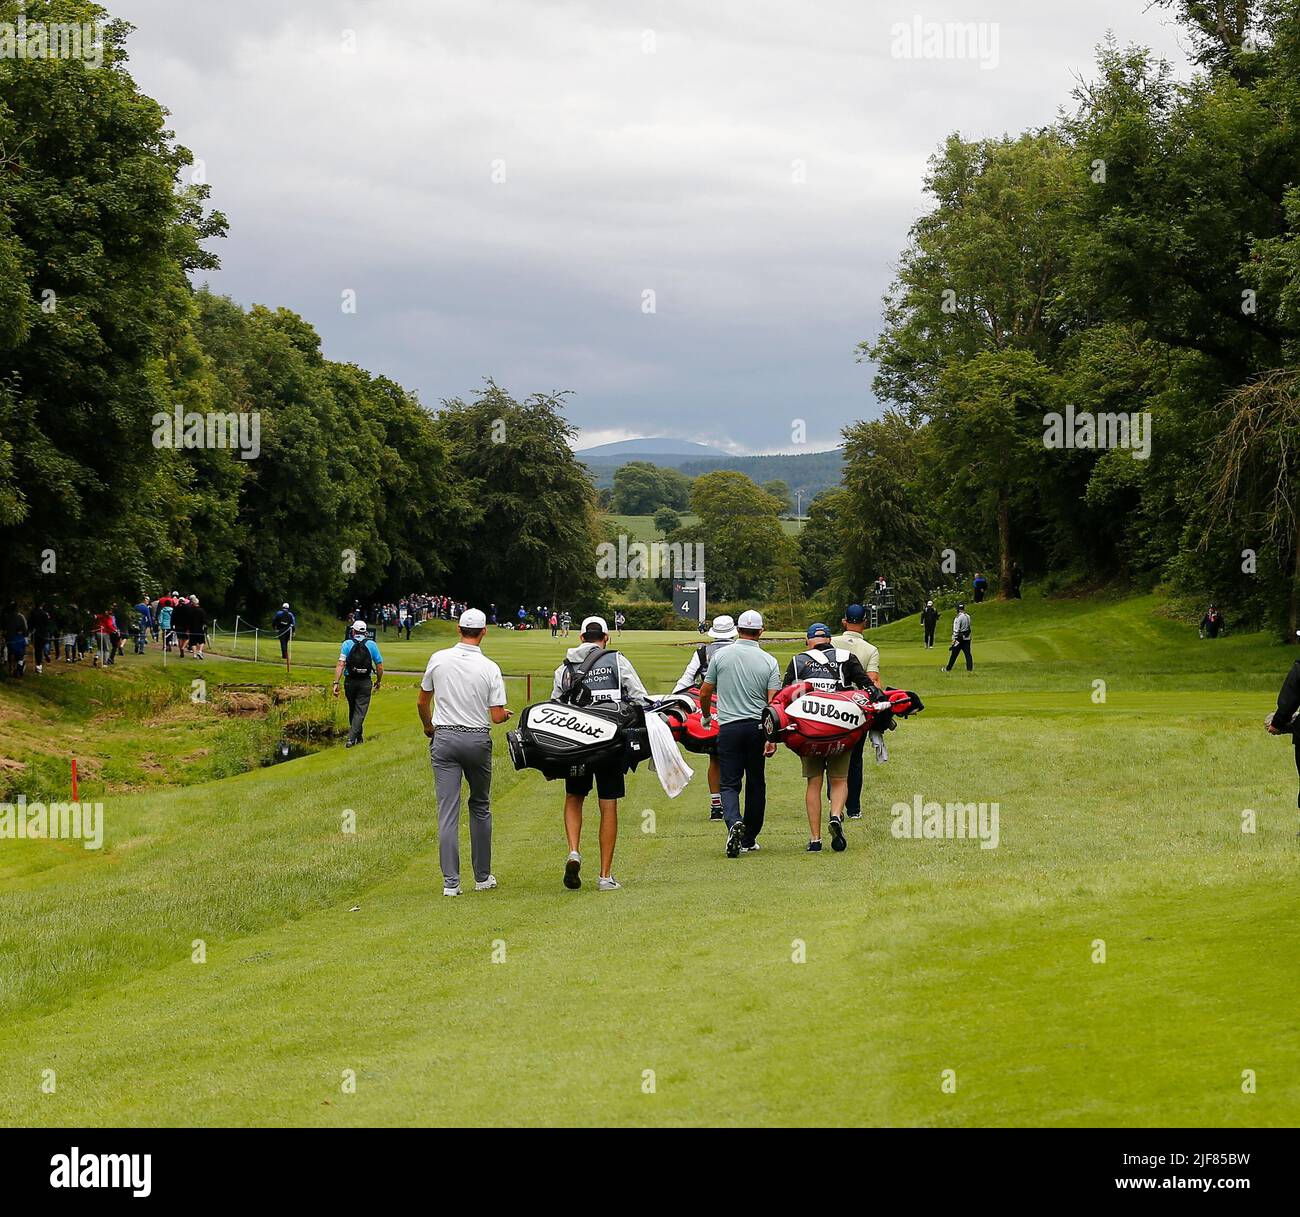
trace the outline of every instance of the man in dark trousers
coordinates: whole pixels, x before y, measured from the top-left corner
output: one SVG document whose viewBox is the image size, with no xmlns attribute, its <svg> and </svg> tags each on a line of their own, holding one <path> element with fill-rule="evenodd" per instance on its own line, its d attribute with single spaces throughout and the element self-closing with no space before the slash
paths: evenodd
<svg viewBox="0 0 1300 1217">
<path fill-rule="evenodd" d="M 296 627 L 296 617 L 291 611 L 289 605 L 286 601 L 272 618 L 272 625 L 280 644 L 282 659 L 288 659 L 289 653 L 289 645 Z"/>
<path fill-rule="evenodd" d="M 373 675 L 373 689 L 378 690 L 384 673 L 382 656 L 375 642 L 368 640 L 368 628 L 364 620 L 359 619 L 352 622 L 348 638 L 343 642 L 333 684 L 333 694 L 337 698 L 340 691 L 340 676 L 346 671 L 343 683 L 349 710 L 349 733 L 345 746 L 351 747 L 364 742 L 364 723 L 371 699 Z"/>
<path fill-rule="evenodd" d="M 947 666 L 940 671 L 951 671 L 959 654 L 964 654 L 967 670 L 971 671 L 973 667 L 971 644 L 972 631 L 970 618 L 963 603 L 958 603 L 957 614 L 954 620 L 950 656 Z"/>
<path fill-rule="evenodd" d="M 1297 771 L 1300 775 L 1300 720 L 1296 719 L 1297 711 L 1300 711 L 1300 659 L 1297 659 L 1285 678 L 1278 696 L 1277 707 L 1267 721 L 1267 728 L 1270 734 L 1281 735 L 1290 733 L 1293 738 Z M 1296 804 L 1300 809 L 1300 793 Z"/>
<path fill-rule="evenodd" d="M 723 816 L 728 828 L 726 856 L 730 858 L 758 850 L 757 837 L 764 823 L 766 799 L 765 762 L 776 752 L 776 743 L 765 740 L 761 724 L 762 713 L 782 684 L 776 660 L 758 645 L 765 625 L 759 612 L 749 609 L 738 617 L 738 640 L 711 657 L 705 679 L 700 688 L 701 723 L 708 729 L 716 689 L 719 726 L 718 749 Z M 742 782 L 744 787 L 744 813 L 740 811 Z"/>
<path fill-rule="evenodd" d="M 28 621 L 32 642 L 36 674 L 41 674 L 46 657 L 46 651 L 49 645 L 52 624 L 52 620 L 48 611 L 43 603 L 37 603 Z"/>
<path fill-rule="evenodd" d="M 928 600 L 921 616 L 924 632 L 924 644 L 926 649 L 932 649 L 934 645 L 935 633 L 940 614 L 933 604 L 933 600 Z"/>
<path fill-rule="evenodd" d="M 1217 638 L 1224 629 L 1224 623 L 1223 618 L 1216 605 L 1210 604 L 1208 609 L 1200 624 L 1200 637 Z"/>
</svg>

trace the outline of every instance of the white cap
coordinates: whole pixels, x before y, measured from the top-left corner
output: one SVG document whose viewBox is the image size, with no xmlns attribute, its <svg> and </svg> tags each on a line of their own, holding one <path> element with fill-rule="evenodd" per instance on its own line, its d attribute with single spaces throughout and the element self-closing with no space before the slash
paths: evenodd
<svg viewBox="0 0 1300 1217">
<path fill-rule="evenodd" d="M 719 615 L 713 619 L 712 626 L 708 632 L 710 636 L 716 639 L 727 639 L 734 638 L 737 632 L 737 628 L 733 619 L 730 615 Z"/>
<path fill-rule="evenodd" d="M 365 621 L 359 619 L 352 622 L 351 629 L 351 633 L 368 633 L 368 627 Z"/>
<path fill-rule="evenodd" d="M 599 616 L 590 616 L 583 619 L 579 633 L 585 635 L 590 625 L 599 625 L 602 635 L 608 635 L 608 626 L 605 620 Z"/>
<path fill-rule="evenodd" d="M 481 610 L 470 608 L 461 614 L 459 620 L 459 626 L 464 629 L 482 629 L 486 627 L 486 616 Z"/>
<path fill-rule="evenodd" d="M 763 619 L 760 613 L 754 610 L 747 610 L 740 615 L 738 622 L 739 629 L 750 630 L 759 630 L 763 629 Z"/>
<path fill-rule="evenodd" d="M 282 609 L 286 609 L 286 611 L 290 607 L 288 602 L 284 602 L 282 605 Z"/>
</svg>

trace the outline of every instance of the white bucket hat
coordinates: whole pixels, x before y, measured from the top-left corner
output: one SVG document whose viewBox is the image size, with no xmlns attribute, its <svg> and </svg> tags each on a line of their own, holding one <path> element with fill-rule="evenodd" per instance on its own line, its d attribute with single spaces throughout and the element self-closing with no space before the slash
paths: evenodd
<svg viewBox="0 0 1300 1217">
<path fill-rule="evenodd" d="M 713 621 L 708 633 L 713 639 L 734 639 L 737 634 L 737 627 L 731 615 L 718 615 Z"/>
</svg>

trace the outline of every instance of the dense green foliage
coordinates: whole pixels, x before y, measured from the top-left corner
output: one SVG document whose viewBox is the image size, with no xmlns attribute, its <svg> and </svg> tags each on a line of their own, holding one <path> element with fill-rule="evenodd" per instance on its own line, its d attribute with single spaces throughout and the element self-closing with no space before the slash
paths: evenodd
<svg viewBox="0 0 1300 1217">
<path fill-rule="evenodd" d="M 179 184 L 192 158 L 166 131 L 164 109 L 138 91 L 124 69 L 126 25 L 105 25 L 102 68 L 92 69 L 79 59 L 0 59 L 0 584 L 28 588 L 43 564 L 93 587 L 144 577 L 152 555 L 168 549 L 189 474 L 182 454 L 150 445 L 151 416 L 171 405 L 165 358 L 188 328 L 191 305 L 186 273 L 215 264 L 199 243 L 224 231 L 223 217 L 205 210 L 206 186 Z M 77 0 L 27 3 L 2 0 L 0 20 L 95 22 L 106 15 L 97 6 Z"/>
<path fill-rule="evenodd" d="M 720 471 L 698 477 L 693 483 L 690 506 L 698 521 L 673 533 L 669 541 L 701 544 L 710 600 L 717 601 L 747 598 L 757 600 L 800 600 L 801 581 L 797 563 L 797 548 L 780 525 L 778 500 L 738 471 Z"/>
<path fill-rule="evenodd" d="M 591 486 L 572 456 L 558 398 L 537 396 L 520 405 L 491 382 L 472 404 L 450 401 L 435 415 L 393 381 L 324 358 L 314 328 L 289 310 L 240 306 L 191 286 L 190 275 L 218 266 L 208 243 L 225 234 L 225 218 L 209 210 L 189 152 L 175 143 L 162 106 L 139 92 L 126 68 L 126 23 L 106 23 L 102 67 L 76 59 L 0 58 L 0 586 L 18 599 L 104 604 L 175 586 L 201 593 L 207 605 L 261 615 L 284 599 L 325 604 L 436 589 L 488 599 L 553 599 L 560 586 L 577 594 L 593 580 L 595 531 Z M 101 8 L 74 0 L 43 0 L 25 6 L 28 21 L 107 21 Z M 16 19 L 21 5 L 0 0 L 0 22 Z M 685 478 L 668 470 L 678 488 L 673 504 L 686 506 Z M 239 443 L 212 442 L 223 419 Z M 514 540 L 507 557 L 494 539 L 506 528 Z M 200 422 L 192 445 L 188 419 Z"/>
<path fill-rule="evenodd" d="M 682 512 L 690 505 L 690 480 L 678 470 L 640 461 L 632 461 L 618 468 L 614 473 L 611 500 L 611 508 L 616 514 L 639 515 L 653 514 L 662 507 Z"/>
<path fill-rule="evenodd" d="M 1005 596 L 1013 561 L 1034 575 L 1172 582 L 1187 595 L 1216 599 L 1234 615 L 1294 631 L 1300 624 L 1300 485 L 1296 454 L 1297 384 L 1294 372 L 1300 324 L 1300 10 L 1281 0 L 1246 0 L 1234 6 L 1169 3 L 1193 35 L 1199 70 L 1186 83 L 1141 48 L 1101 47 L 1095 73 L 1054 124 L 1018 136 L 970 141 L 954 134 L 932 159 L 926 185 L 935 206 L 915 223 L 886 302 L 884 329 L 860 349 L 876 366 L 875 389 L 892 410 L 882 423 L 847 427 L 844 488 L 832 520 L 804 534 L 804 582 L 858 589 L 882 571 L 912 596 L 984 567 Z M 1132 423 L 1127 447 L 1112 424 L 1107 443 L 1061 425 L 1052 439 L 1052 419 L 1087 415 L 1101 432 L 1107 415 Z M 835 554 L 821 554 L 826 527 L 844 537 Z"/>
</svg>

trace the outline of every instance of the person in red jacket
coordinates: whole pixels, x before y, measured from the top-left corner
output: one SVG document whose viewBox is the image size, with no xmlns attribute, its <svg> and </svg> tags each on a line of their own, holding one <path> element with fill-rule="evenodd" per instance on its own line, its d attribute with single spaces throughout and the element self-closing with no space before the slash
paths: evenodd
<svg viewBox="0 0 1300 1217">
<path fill-rule="evenodd" d="M 107 667 L 114 663 L 119 640 L 119 634 L 113 614 L 109 609 L 96 614 L 95 623 L 97 658 Z"/>
</svg>

